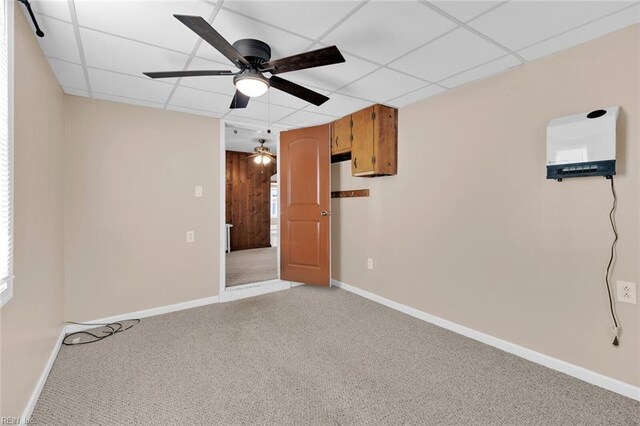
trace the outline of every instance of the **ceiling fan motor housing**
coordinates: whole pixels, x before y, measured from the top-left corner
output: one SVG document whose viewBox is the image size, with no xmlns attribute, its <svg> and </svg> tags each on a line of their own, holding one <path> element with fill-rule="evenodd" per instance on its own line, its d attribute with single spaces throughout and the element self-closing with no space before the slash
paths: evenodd
<svg viewBox="0 0 640 426">
<path fill-rule="evenodd" d="M 233 43 L 233 47 L 249 61 L 253 65 L 259 65 L 270 60 L 271 56 L 271 50 L 269 45 L 259 40 L 253 39 L 242 39 Z"/>
</svg>

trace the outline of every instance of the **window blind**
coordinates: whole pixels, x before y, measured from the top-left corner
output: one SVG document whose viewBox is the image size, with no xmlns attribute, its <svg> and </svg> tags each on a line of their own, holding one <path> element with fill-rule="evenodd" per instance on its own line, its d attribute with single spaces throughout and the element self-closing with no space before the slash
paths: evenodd
<svg viewBox="0 0 640 426">
<path fill-rule="evenodd" d="M 12 179 L 12 168 L 13 156 L 11 138 L 10 117 L 10 81 L 9 74 L 10 70 L 9 29 L 11 25 L 8 0 L 0 0 L 1 4 L 0 29 L 0 154 L 0 306 L 5 303 L 12 296 L 13 242 L 13 202 Z"/>
</svg>

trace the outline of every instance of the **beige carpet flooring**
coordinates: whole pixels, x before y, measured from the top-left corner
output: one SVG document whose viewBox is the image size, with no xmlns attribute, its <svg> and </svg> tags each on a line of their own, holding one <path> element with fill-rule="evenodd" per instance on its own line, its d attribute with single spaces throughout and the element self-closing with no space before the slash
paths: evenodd
<svg viewBox="0 0 640 426">
<path fill-rule="evenodd" d="M 226 254 L 226 287 L 277 279 L 277 247 L 263 248 L 234 251 Z"/>
<path fill-rule="evenodd" d="M 74 347 L 62 347 L 34 411 L 34 421 L 39 425 L 234 425 L 243 424 L 286 425 L 437 425 L 638 425 L 639 403 L 408 316 L 339 289 L 298 287 L 288 290 L 234 302 L 212 305 L 145 319 L 134 328 L 97 343 Z"/>
</svg>

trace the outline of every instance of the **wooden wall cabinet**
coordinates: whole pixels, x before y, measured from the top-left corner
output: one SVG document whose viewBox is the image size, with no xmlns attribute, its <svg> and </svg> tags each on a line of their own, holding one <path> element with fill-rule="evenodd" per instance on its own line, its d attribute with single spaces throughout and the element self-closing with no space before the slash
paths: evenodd
<svg viewBox="0 0 640 426">
<path fill-rule="evenodd" d="M 359 177 L 371 177 L 397 174 L 397 109 L 377 104 L 332 122 L 332 155 L 338 155 L 351 154 L 352 175 Z"/>
<path fill-rule="evenodd" d="M 351 129 L 352 125 L 351 116 L 349 115 L 333 122 L 331 128 L 332 128 L 331 141 L 331 151 L 332 155 L 347 153 L 351 151 L 351 146 L 352 136 Z"/>
</svg>

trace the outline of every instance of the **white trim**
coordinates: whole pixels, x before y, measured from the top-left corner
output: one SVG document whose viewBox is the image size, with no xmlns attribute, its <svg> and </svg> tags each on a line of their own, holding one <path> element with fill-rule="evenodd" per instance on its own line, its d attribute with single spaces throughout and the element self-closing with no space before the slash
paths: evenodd
<svg viewBox="0 0 640 426">
<path fill-rule="evenodd" d="M 277 279 L 278 280 L 273 280 L 255 283 L 234 287 L 230 287 L 220 294 L 220 303 L 238 300 L 246 298 L 270 293 L 278 291 L 290 289 L 291 287 L 291 282 Z"/>
<path fill-rule="evenodd" d="M 139 319 L 178 311 L 214 304 L 219 303 L 219 296 L 213 296 L 211 297 L 197 299 L 189 301 L 142 310 L 89 321 L 83 321 L 86 325 L 68 324 L 65 328 L 66 334 L 92 327 L 97 324 L 111 323 L 135 318 Z"/>
<path fill-rule="evenodd" d="M 66 327 L 63 327 L 58 337 L 48 360 L 39 379 L 38 380 L 34 389 L 23 411 L 19 424 L 29 424 L 28 421 L 30 419 L 36 404 L 39 398 L 57 356 L 63 340 L 66 334 Z"/>
<path fill-rule="evenodd" d="M 595 385 L 635 400 L 640 401 L 640 388 L 582 367 L 567 362 L 518 345 L 489 335 L 413 308 L 361 289 L 336 280 L 331 281 L 337 287 L 414 317 L 480 342 L 484 343 L 512 354 Z"/>
</svg>

